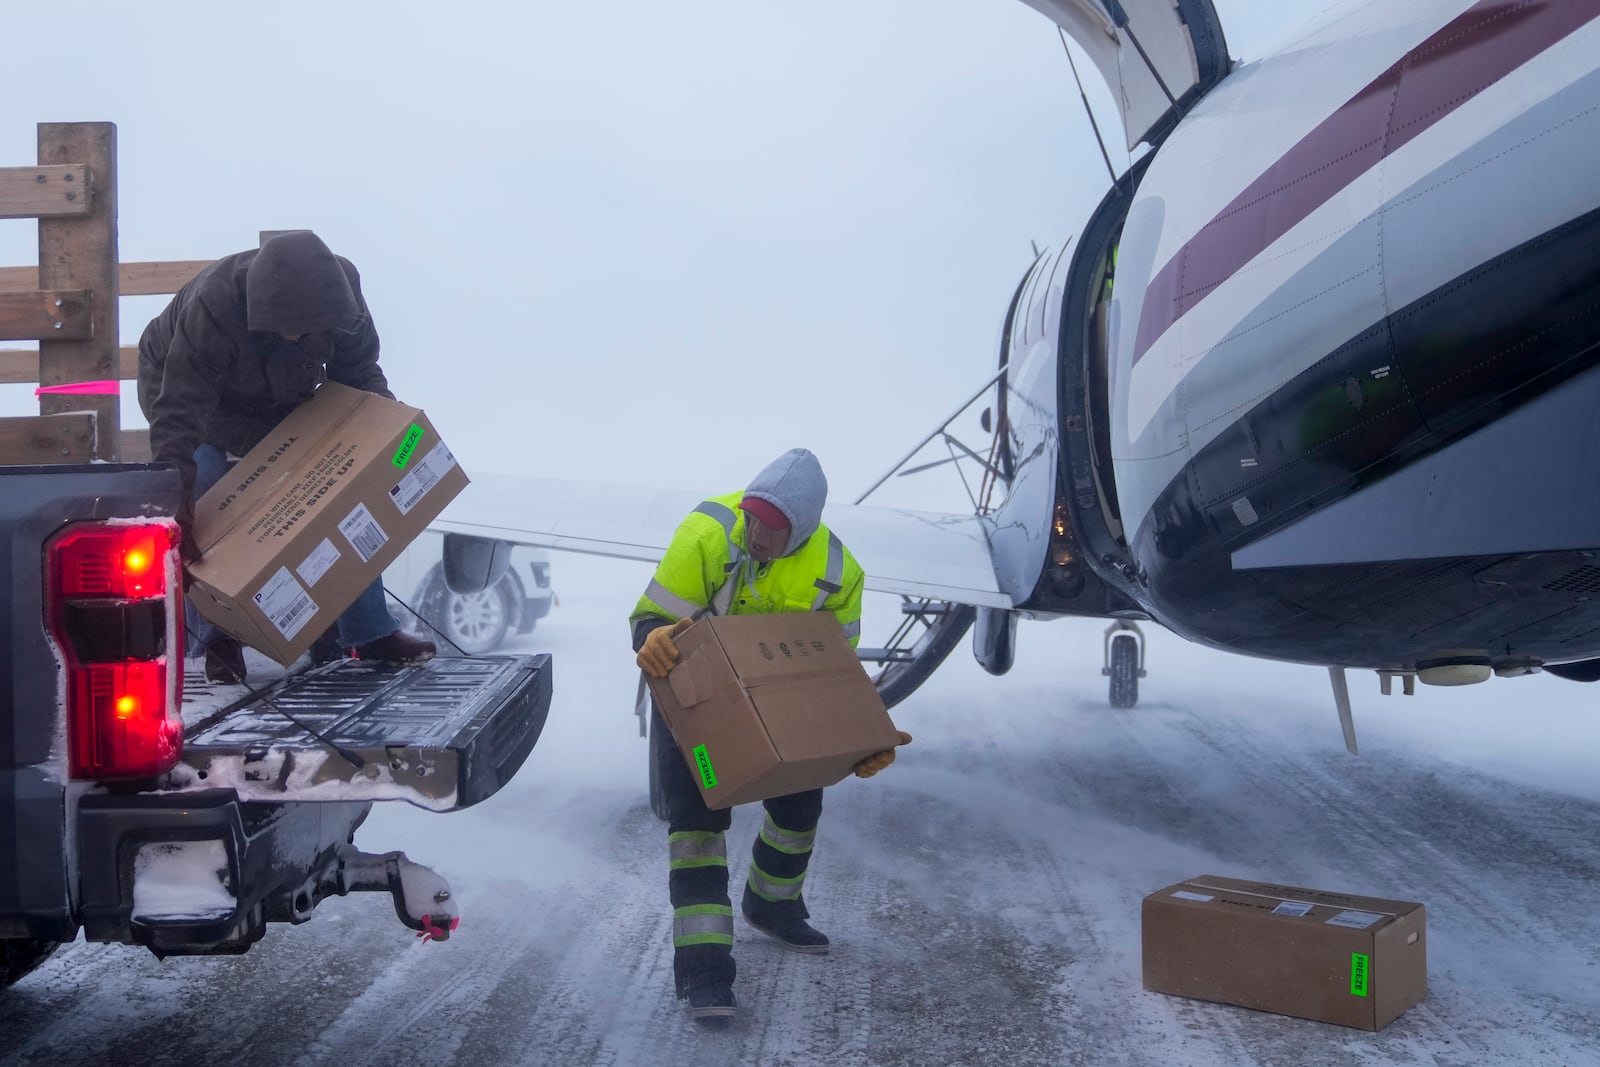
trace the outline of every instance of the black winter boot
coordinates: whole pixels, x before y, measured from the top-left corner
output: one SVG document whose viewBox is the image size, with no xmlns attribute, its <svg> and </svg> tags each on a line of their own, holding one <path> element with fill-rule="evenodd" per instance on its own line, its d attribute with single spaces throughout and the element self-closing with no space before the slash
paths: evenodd
<svg viewBox="0 0 1600 1067">
<path fill-rule="evenodd" d="M 310 650 L 311 663 L 315 666 L 320 666 L 347 657 L 349 651 L 340 643 L 336 628 L 330 628 L 317 638 Z"/>
<path fill-rule="evenodd" d="M 420 663 L 434 658 L 437 649 L 433 642 L 417 638 L 399 629 L 388 635 L 355 647 L 355 658 L 362 660 L 373 660 L 396 664 Z"/>
<path fill-rule="evenodd" d="M 207 680 L 215 684 L 242 685 L 246 680 L 246 666 L 241 643 L 231 636 L 220 634 L 205 648 L 205 673 Z"/>
<path fill-rule="evenodd" d="M 798 910 L 787 910 L 766 914 L 755 912 L 746 899 L 741 909 L 746 922 L 756 930 L 772 938 L 792 951 L 807 954 L 826 954 L 831 946 L 828 937 L 810 925 Z"/>
<path fill-rule="evenodd" d="M 704 982 L 694 986 L 688 991 L 687 998 L 689 1002 L 691 1018 L 704 1024 L 719 1024 L 734 1016 L 737 1011 L 736 1000 L 729 982 Z"/>
</svg>

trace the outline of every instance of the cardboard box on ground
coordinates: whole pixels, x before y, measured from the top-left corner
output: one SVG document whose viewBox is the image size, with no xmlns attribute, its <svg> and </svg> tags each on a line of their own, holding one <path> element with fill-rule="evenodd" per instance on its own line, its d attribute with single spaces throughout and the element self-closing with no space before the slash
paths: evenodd
<svg viewBox="0 0 1600 1067">
<path fill-rule="evenodd" d="M 203 557 L 189 565 L 190 598 L 201 614 L 226 632 L 286 667 L 305 651 L 469 482 L 426 416 L 417 408 L 335 383 L 325 383 L 195 504 L 194 536 Z"/>
<path fill-rule="evenodd" d="M 706 617 L 675 638 L 682 658 L 666 678 L 648 678 L 649 686 L 707 806 L 715 809 L 836 784 L 863 758 L 896 746 L 899 738 L 885 707 L 836 618 L 828 612 Z"/>
<path fill-rule="evenodd" d="M 1427 995 L 1426 911 L 1422 904 L 1205 875 L 1151 893 L 1142 904 L 1143 972 L 1145 989 L 1370 1030 L 1379 1030 Z"/>
</svg>

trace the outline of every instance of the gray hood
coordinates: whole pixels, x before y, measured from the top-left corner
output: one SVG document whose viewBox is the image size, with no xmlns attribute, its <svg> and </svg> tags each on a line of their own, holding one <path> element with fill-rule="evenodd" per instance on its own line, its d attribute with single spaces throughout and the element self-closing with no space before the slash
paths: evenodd
<svg viewBox="0 0 1600 1067">
<path fill-rule="evenodd" d="M 780 510 L 789 519 L 791 530 L 783 555 L 792 555 L 802 547 L 819 526 L 827 495 L 827 482 L 818 459 L 811 451 L 795 447 L 768 464 L 750 483 L 744 494 L 765 500 Z"/>
<path fill-rule="evenodd" d="M 268 238 L 249 265 L 246 274 L 247 329 L 289 335 L 301 335 L 332 330 L 347 330 L 359 324 L 360 308 L 339 258 L 312 231 L 292 231 Z"/>
</svg>

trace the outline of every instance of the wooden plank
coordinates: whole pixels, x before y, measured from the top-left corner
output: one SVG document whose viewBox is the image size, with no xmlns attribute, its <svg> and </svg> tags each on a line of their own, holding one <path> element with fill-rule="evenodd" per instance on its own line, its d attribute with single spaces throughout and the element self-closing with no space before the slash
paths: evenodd
<svg viewBox="0 0 1600 1067">
<path fill-rule="evenodd" d="M 152 462 L 152 454 L 150 448 L 148 429 L 139 429 L 135 430 L 122 430 L 121 439 L 120 457 L 123 462 L 142 463 Z"/>
<path fill-rule="evenodd" d="M 119 270 L 119 287 L 123 296 L 147 295 L 169 295 L 174 293 L 213 261 L 209 260 L 122 263 Z"/>
<path fill-rule="evenodd" d="M 36 383 L 38 378 L 38 357 L 37 348 L 19 348 L 15 349 L 0 349 L 0 384 L 23 384 Z"/>
<path fill-rule="evenodd" d="M 85 463 L 93 459 L 95 439 L 95 415 L 89 410 L 40 416 L 0 418 L 0 464 Z"/>
<path fill-rule="evenodd" d="M 39 380 L 38 348 L 22 348 L 0 349 L 0 384 L 36 384 Z M 138 372 L 138 346 L 129 345 L 120 347 L 118 351 L 118 373 L 116 377 L 122 380 L 136 380 Z"/>
<path fill-rule="evenodd" d="M 40 340 L 40 385 L 48 386 L 114 378 L 118 368 L 119 327 L 118 212 L 116 124 L 103 123 L 42 123 L 38 125 L 38 164 L 86 163 L 94 189 L 90 213 L 76 218 L 45 218 L 38 221 L 40 286 L 47 289 L 86 289 L 94 293 L 92 335 L 88 340 Z M 116 460 L 121 441 L 120 396 L 45 395 L 40 398 L 41 415 L 86 409 L 96 413 L 95 459 Z"/>
<path fill-rule="evenodd" d="M 124 263 L 119 266 L 119 288 L 121 295 L 128 296 L 173 294 L 213 260 L 190 260 L 186 261 L 153 261 Z M 0 291 L 39 289 L 37 266 L 0 267 Z"/>
<path fill-rule="evenodd" d="M 0 218 L 31 218 L 61 216 L 82 216 L 91 210 L 89 168 L 82 164 L 0 168 Z"/>
<path fill-rule="evenodd" d="M 65 342 L 81 342 L 93 337 L 93 302 L 88 290 L 75 290 L 36 290 L 16 292 L 0 292 L 0 340 L 29 340 L 59 339 Z"/>
</svg>

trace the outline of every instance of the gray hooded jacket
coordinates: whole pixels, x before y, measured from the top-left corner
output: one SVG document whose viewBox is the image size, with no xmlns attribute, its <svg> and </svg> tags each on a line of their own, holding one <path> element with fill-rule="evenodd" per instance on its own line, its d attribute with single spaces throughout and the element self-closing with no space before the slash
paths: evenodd
<svg viewBox="0 0 1600 1067">
<path fill-rule="evenodd" d="M 787 451 L 760 471 L 749 484 L 745 494 L 767 501 L 783 513 L 790 523 L 790 534 L 783 555 L 791 555 L 800 549 L 819 527 L 828 491 L 828 485 L 819 460 L 812 452 L 803 448 L 794 448 Z"/>
</svg>

